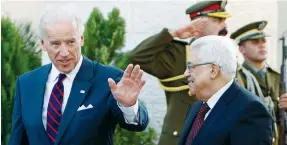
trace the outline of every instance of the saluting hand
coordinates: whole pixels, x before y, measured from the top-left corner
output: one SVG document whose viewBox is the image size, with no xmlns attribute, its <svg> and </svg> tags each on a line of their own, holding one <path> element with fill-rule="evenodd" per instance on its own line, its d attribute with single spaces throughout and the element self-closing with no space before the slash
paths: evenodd
<svg viewBox="0 0 287 145">
<path fill-rule="evenodd" d="M 144 85 L 145 83 L 145 81 L 141 79 L 143 75 L 143 70 L 141 70 L 139 65 L 136 65 L 133 69 L 133 65 L 131 64 L 129 64 L 124 72 L 124 74 L 120 81 L 116 84 L 114 80 L 110 78 L 108 80 L 109 85 L 111 89 L 111 91 L 115 99 L 122 105 L 126 107 L 129 107 L 135 104 L 138 98 L 140 91 Z"/>
<path fill-rule="evenodd" d="M 181 39 L 186 39 L 192 37 L 200 37 L 204 36 L 204 31 L 203 31 L 206 27 L 209 20 L 207 17 L 200 17 L 202 18 L 198 18 L 192 21 L 187 25 L 185 26 L 170 32 L 173 37 L 177 37 Z"/>
</svg>

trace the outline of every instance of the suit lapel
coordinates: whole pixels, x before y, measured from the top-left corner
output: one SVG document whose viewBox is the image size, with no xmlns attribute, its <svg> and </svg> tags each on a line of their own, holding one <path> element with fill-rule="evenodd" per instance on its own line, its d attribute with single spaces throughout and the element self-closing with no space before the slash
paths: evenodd
<svg viewBox="0 0 287 145">
<path fill-rule="evenodd" d="M 184 145 L 187 137 L 191 129 L 192 125 L 193 122 L 195 118 L 198 111 L 199 110 L 202 103 L 203 102 L 199 102 L 195 103 L 188 113 L 187 116 L 186 121 L 184 126 L 185 126 L 182 134 L 181 137 L 179 145 Z"/>
<path fill-rule="evenodd" d="M 94 69 L 93 64 L 91 61 L 84 57 L 83 60 L 82 64 L 79 71 L 76 76 L 72 86 L 71 91 L 65 110 L 61 120 L 61 124 L 59 127 L 59 131 L 57 136 L 55 145 L 59 144 L 59 143 L 65 132 L 72 120 L 75 114 L 87 95 L 90 88 L 92 84 L 89 80 L 91 80 L 92 77 L 93 79 L 93 71 L 94 73 L 93 67 Z"/>
<path fill-rule="evenodd" d="M 37 122 L 39 123 L 40 127 L 38 131 L 39 133 L 40 138 L 43 139 L 43 143 L 49 143 L 49 140 L 44 127 L 42 119 L 43 103 L 45 90 L 46 84 L 48 77 L 49 72 L 51 68 L 51 64 L 48 65 L 42 67 L 44 68 L 41 68 L 39 73 L 35 74 L 37 75 L 33 77 L 37 79 L 32 80 L 34 81 L 30 87 L 28 88 L 32 89 L 33 95 L 35 97 L 30 97 L 31 99 L 31 103 L 32 101 L 35 108 L 36 109 L 31 109 L 31 114 L 35 114 L 36 119 L 37 117 Z"/>
<path fill-rule="evenodd" d="M 193 142 L 192 145 L 196 145 L 201 143 L 200 142 L 204 140 L 205 136 L 207 135 L 209 130 L 212 130 L 212 126 L 214 126 L 216 125 L 216 121 L 221 118 L 224 118 L 225 113 L 227 109 L 227 105 L 234 97 L 236 93 L 236 88 L 238 88 L 238 86 L 235 81 L 232 84 L 220 98 L 216 104 L 213 108 L 204 122 L 201 128 L 196 137 L 195 137 Z"/>
<path fill-rule="evenodd" d="M 195 137 L 193 142 L 192 145 L 196 145 L 200 143 L 200 140 L 201 142 L 203 138 L 208 132 L 214 124 L 215 122 L 218 118 L 222 118 L 225 113 L 226 107 L 226 106 L 223 100 L 221 99 L 220 99 L 211 111 L 210 113 L 204 122 L 201 128 L 196 137 Z"/>
</svg>

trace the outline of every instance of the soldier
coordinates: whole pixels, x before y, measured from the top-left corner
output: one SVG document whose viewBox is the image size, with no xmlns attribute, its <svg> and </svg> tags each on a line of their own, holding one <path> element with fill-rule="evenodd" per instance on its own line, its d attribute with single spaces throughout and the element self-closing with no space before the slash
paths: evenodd
<svg viewBox="0 0 287 145">
<path fill-rule="evenodd" d="M 260 97 L 265 104 L 275 122 L 274 127 L 275 128 L 273 141 L 273 145 L 278 145 L 279 110 L 278 106 L 279 100 L 280 74 L 269 65 L 266 62 L 268 51 L 266 44 L 266 39 L 267 35 L 263 31 L 267 24 L 267 21 L 257 21 L 259 22 L 254 22 L 246 25 L 232 33 L 230 37 L 235 40 L 239 47 L 240 52 L 243 54 L 245 60 L 242 66 L 238 70 L 237 78 L 239 83 L 247 89 L 255 94 Z M 285 93 L 282 97 L 287 95 Z M 286 104 L 285 101 L 281 103 Z"/>
<path fill-rule="evenodd" d="M 130 61 L 135 64 L 139 64 L 144 71 L 158 78 L 162 89 L 164 89 L 166 96 L 167 108 L 167 112 L 165 116 L 161 136 L 159 141 L 159 145 L 173 145 L 178 144 L 179 138 L 183 129 L 184 124 L 187 112 L 191 106 L 196 100 L 196 98 L 189 95 L 187 82 L 183 75 L 186 68 L 186 60 L 187 56 L 186 50 L 188 43 L 176 40 L 173 38 L 185 39 L 195 37 L 200 37 L 208 35 L 226 35 L 227 33 L 225 19 L 232 16 L 225 11 L 225 7 L 228 1 L 201 1 L 188 8 L 186 12 L 190 17 L 191 21 L 190 24 L 175 30 L 172 30 L 165 28 L 159 33 L 146 39 L 137 46 L 129 55 Z"/>
</svg>

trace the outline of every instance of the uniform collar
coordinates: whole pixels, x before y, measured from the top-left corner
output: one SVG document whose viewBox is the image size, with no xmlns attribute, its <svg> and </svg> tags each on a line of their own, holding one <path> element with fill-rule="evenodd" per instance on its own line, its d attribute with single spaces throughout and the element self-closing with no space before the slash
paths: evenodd
<svg viewBox="0 0 287 145">
<path fill-rule="evenodd" d="M 265 63 L 263 68 L 264 69 L 260 70 L 250 64 L 246 61 L 244 62 L 244 66 L 246 66 L 252 70 L 253 71 L 257 73 L 257 72 L 261 71 L 266 72 L 267 70 L 268 65 Z"/>
</svg>

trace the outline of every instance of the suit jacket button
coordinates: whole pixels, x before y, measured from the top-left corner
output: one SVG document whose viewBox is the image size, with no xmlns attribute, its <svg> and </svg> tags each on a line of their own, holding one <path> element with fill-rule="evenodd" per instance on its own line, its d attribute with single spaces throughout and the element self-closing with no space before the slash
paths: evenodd
<svg viewBox="0 0 287 145">
<path fill-rule="evenodd" d="M 175 130 L 173 133 L 174 136 L 177 136 L 178 134 L 177 130 L 176 132 Z"/>
</svg>

